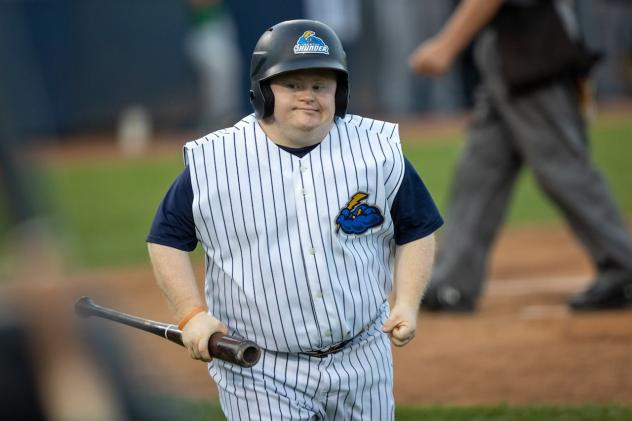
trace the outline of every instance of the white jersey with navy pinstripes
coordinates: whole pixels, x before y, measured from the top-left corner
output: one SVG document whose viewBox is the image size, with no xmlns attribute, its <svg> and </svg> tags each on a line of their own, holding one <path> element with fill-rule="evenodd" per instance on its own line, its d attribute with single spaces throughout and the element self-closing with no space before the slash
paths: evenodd
<svg viewBox="0 0 632 421">
<path fill-rule="evenodd" d="M 390 209 L 404 174 L 404 162 L 396 124 L 348 115 L 344 119 L 336 118 L 330 132 L 322 142 L 301 159 L 280 148 L 267 138 L 254 116 L 250 115 L 231 128 L 221 130 L 185 145 L 185 160 L 189 166 L 194 197 L 193 212 L 197 236 L 206 253 L 206 273 L 205 292 L 210 312 L 228 326 L 230 333 L 253 340 L 267 349 L 285 352 L 298 352 L 323 348 L 354 337 L 388 310 L 387 298 L 391 289 L 394 258 L 393 224 Z"/>
</svg>

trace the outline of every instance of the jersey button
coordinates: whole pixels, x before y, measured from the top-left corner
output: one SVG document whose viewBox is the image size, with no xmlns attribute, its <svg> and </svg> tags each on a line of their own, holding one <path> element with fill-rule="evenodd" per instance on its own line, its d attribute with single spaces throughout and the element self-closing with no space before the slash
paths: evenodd
<svg viewBox="0 0 632 421">
<path fill-rule="evenodd" d="M 321 299 L 323 298 L 323 293 L 319 291 L 320 292 L 317 292 L 315 293 L 315 297 Z"/>
<path fill-rule="evenodd" d="M 315 255 L 316 253 L 315 249 L 314 248 L 310 248 L 309 247 L 308 252 L 311 255 Z"/>
<path fill-rule="evenodd" d="M 331 330 L 326 330 L 324 333 L 325 336 L 330 337 L 332 336 L 332 334 Z"/>
<path fill-rule="evenodd" d="M 308 167 L 304 165 L 301 165 L 299 169 L 300 169 L 301 172 L 304 172 L 308 170 Z"/>
</svg>

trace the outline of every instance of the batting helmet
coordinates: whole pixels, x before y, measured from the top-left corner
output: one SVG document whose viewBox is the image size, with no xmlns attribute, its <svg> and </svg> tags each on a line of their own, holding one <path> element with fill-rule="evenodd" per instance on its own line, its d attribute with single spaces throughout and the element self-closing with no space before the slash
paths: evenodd
<svg viewBox="0 0 632 421">
<path fill-rule="evenodd" d="M 269 79 L 277 75 L 287 72 L 305 69 L 329 69 L 335 71 L 337 76 L 337 87 L 335 95 L 335 116 L 344 117 L 348 102 L 349 90 L 346 54 L 338 37 L 332 29 L 323 23 L 312 20 L 291 20 L 282 22 L 271 27 L 261 36 L 255 47 L 251 61 L 250 77 L 251 83 L 250 100 L 255 112 L 256 117 L 260 119 L 272 116 L 274 109 L 274 96 L 270 87 Z"/>
</svg>

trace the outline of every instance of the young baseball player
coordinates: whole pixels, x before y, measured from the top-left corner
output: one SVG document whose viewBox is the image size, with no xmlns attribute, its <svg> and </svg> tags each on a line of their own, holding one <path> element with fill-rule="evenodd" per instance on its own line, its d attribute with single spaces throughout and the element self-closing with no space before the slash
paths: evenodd
<svg viewBox="0 0 632 421">
<path fill-rule="evenodd" d="M 391 344 L 405 346 L 415 336 L 418 307 L 434 256 L 434 231 L 444 223 L 422 181 L 401 152 L 397 125 L 346 114 L 349 90 L 345 53 L 336 34 L 323 23 L 306 20 L 285 21 L 267 30 L 256 45 L 251 64 L 251 101 L 255 112 L 233 126 L 184 145 L 185 167 L 161 202 L 147 241 L 157 281 L 183 330 L 183 340 L 192 358 L 210 362 L 209 371 L 218 386 L 222 408 L 228 419 L 392 419 L 394 415 Z M 248 369 L 210 358 L 206 347 L 209 336 L 218 331 L 255 341 L 264 349 L 258 365 Z M 205 304 L 198 289 L 188 254 L 200 241 L 206 254 Z M 391 310 L 387 300 L 393 289 L 395 296 Z"/>
</svg>

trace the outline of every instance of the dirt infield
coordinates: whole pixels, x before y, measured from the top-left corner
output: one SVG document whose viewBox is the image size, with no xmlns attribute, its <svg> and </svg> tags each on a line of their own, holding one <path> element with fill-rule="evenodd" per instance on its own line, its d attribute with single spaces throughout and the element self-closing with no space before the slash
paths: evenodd
<svg viewBox="0 0 632 421">
<path fill-rule="evenodd" d="M 491 267 L 491 279 L 480 309 L 476 314 L 464 316 L 420 314 L 418 337 L 407 347 L 395 350 L 395 393 L 398 403 L 447 403 L 452 404 L 625 402 L 632 405 L 632 310 L 576 315 L 566 311 L 565 302 L 569 295 L 584 288 L 591 276 L 591 269 L 582 251 L 563 228 L 535 228 L 507 230 L 496 246 Z M 133 377 L 154 391 L 200 398 L 216 397 L 216 391 L 202 364 L 188 359 L 183 350 L 156 337 L 126 328 L 117 329 L 125 340 L 132 362 Z M 170 321 L 168 312 L 148 269 L 129 270 L 81 276 L 82 280 L 90 279 L 91 288 L 105 287 L 108 304 L 129 312 L 157 320 Z"/>
</svg>

